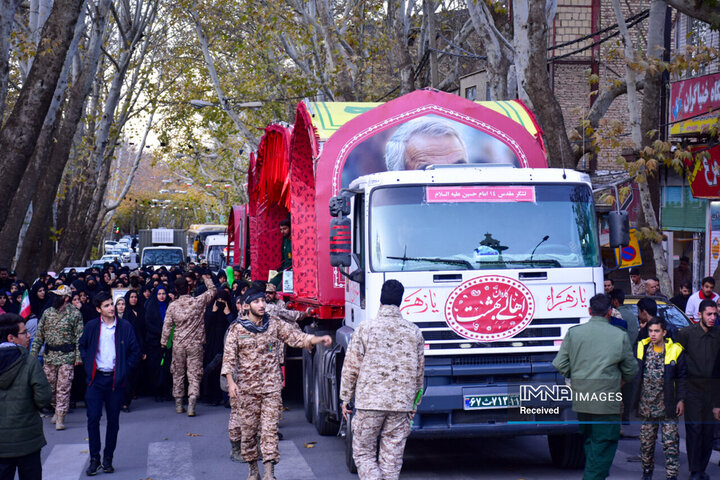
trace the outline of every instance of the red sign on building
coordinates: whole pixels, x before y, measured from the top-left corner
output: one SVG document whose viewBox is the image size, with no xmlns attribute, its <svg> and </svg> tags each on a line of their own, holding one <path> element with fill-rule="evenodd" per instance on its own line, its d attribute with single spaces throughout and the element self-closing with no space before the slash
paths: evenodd
<svg viewBox="0 0 720 480">
<path fill-rule="evenodd" d="M 710 118 L 702 118 L 720 108 L 720 73 L 717 73 L 671 83 L 670 118 L 671 134 L 686 134 L 700 131 L 703 125 L 716 120 L 717 113 L 709 115 Z"/>
<path fill-rule="evenodd" d="M 720 144 L 709 148 L 703 147 L 697 148 L 697 153 L 702 152 L 707 152 L 710 154 L 702 158 L 696 157 L 687 165 L 689 169 L 689 177 L 692 193 L 694 198 L 716 199 L 720 199 Z"/>
</svg>

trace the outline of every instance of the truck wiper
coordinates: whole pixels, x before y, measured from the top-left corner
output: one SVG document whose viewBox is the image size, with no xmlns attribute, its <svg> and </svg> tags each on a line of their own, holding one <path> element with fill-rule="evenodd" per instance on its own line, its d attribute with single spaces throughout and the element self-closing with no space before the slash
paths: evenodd
<svg viewBox="0 0 720 480">
<path fill-rule="evenodd" d="M 533 259 L 531 260 L 503 260 L 481 261 L 476 261 L 477 264 L 485 265 L 488 264 L 497 264 L 501 265 L 516 264 L 541 265 L 550 265 L 556 267 L 560 267 L 562 266 L 557 260 L 553 259 Z"/>
<path fill-rule="evenodd" d="M 474 269 L 472 265 L 469 261 L 460 259 L 428 258 L 430 257 L 410 257 L 404 256 L 402 257 L 388 256 L 387 259 L 395 259 L 405 261 L 415 261 L 422 262 L 439 263 L 443 264 L 463 266 L 470 270 Z"/>
</svg>

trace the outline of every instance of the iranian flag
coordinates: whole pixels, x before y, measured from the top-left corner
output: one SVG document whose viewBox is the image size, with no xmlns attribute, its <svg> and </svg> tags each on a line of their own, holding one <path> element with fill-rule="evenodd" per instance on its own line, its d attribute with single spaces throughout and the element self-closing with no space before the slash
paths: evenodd
<svg viewBox="0 0 720 480">
<path fill-rule="evenodd" d="M 23 294 L 20 310 L 20 316 L 26 319 L 30 316 L 31 312 L 31 308 L 27 289 Z"/>
</svg>

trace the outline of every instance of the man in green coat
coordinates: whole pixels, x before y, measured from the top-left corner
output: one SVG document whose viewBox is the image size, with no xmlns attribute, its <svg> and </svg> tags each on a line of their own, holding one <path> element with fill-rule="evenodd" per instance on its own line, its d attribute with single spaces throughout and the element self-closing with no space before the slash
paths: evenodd
<svg viewBox="0 0 720 480">
<path fill-rule="evenodd" d="M 0 406 L 0 478 L 14 478 L 17 469 L 20 480 L 42 479 L 41 449 L 46 443 L 43 431 L 43 423 L 38 411 L 49 406 L 51 399 L 51 388 L 39 362 L 36 358 L 28 354 L 27 349 L 30 339 L 24 320 L 19 315 L 7 313 L 0 316 Z"/>
<path fill-rule="evenodd" d="M 622 399 L 621 387 L 623 382 L 632 382 L 637 373 L 638 367 L 633 355 L 627 333 L 609 324 L 611 305 L 609 297 L 600 293 L 590 299 L 590 313 L 592 317 L 587 323 L 570 328 L 564 338 L 559 352 L 552 363 L 564 377 L 570 379 L 573 392 L 573 410 L 577 413 L 581 432 L 585 438 L 586 463 L 583 480 L 598 480 L 607 478 L 617 447 L 620 434 L 620 406 Z"/>
</svg>

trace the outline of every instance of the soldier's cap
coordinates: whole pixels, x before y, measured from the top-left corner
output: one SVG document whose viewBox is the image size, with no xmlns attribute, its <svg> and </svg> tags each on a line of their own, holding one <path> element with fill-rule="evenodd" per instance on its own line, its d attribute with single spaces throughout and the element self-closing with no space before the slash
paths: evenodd
<svg viewBox="0 0 720 480">
<path fill-rule="evenodd" d="M 56 289 L 49 292 L 59 296 L 68 296 L 72 295 L 72 290 L 66 285 L 61 285 Z"/>
<path fill-rule="evenodd" d="M 260 298 L 265 298 L 265 294 L 262 290 L 254 288 L 249 288 L 245 295 L 245 303 L 249 304 L 253 301 Z"/>
<path fill-rule="evenodd" d="M 266 286 L 265 291 L 267 293 L 276 293 L 277 291 L 277 287 L 273 284 L 268 282 Z"/>
</svg>

